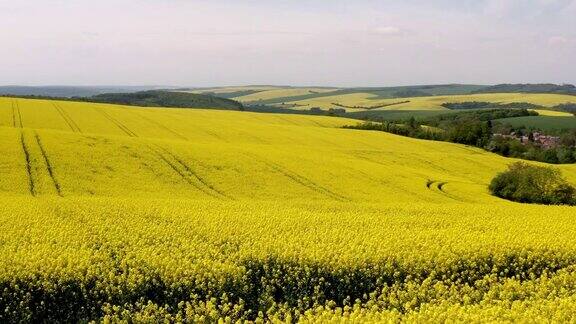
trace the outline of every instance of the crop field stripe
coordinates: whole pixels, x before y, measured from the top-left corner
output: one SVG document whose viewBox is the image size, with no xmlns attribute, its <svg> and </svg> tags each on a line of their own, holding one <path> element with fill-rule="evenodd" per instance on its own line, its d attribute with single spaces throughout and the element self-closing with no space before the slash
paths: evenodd
<svg viewBox="0 0 576 324">
<path fill-rule="evenodd" d="M 215 198 L 221 199 L 221 197 L 214 193 L 209 190 L 207 190 L 205 186 L 201 186 L 202 182 L 197 183 L 190 178 L 186 173 L 179 169 L 176 164 L 177 163 L 181 165 L 176 159 L 176 163 L 175 163 L 171 161 L 161 152 L 163 150 L 159 145 L 158 147 L 161 151 L 155 150 L 154 146 L 148 145 L 149 149 L 163 161 L 185 181 L 196 189 L 206 194 Z M 186 171 L 185 167 L 183 171 Z M 198 179 L 197 177 L 194 179 Z"/>
<path fill-rule="evenodd" d="M 107 118 L 122 130 L 128 135 L 132 137 L 139 137 L 134 132 L 111 116 L 106 112 L 102 109 L 101 108 L 100 112 Z"/>
<path fill-rule="evenodd" d="M 195 127 L 193 128 L 198 129 L 214 138 L 226 143 L 230 143 L 231 142 L 227 139 L 221 136 L 216 133 L 203 128 L 200 128 L 196 125 L 193 126 Z M 178 123 L 184 124 L 187 120 L 179 119 L 171 115 L 166 116 Z M 188 124 L 184 126 L 188 126 L 191 124 Z"/>
<path fill-rule="evenodd" d="M 201 177 L 188 166 L 184 161 L 174 154 L 167 149 L 159 146 L 157 146 L 161 149 L 168 155 L 184 168 L 184 170 L 201 184 L 205 189 L 214 194 L 228 199 L 233 199 L 230 197 L 214 187 Z"/>
<path fill-rule="evenodd" d="M 322 124 L 315 120 L 311 119 L 310 120 L 311 122 L 319 127 L 326 127 L 326 126 Z"/>
<path fill-rule="evenodd" d="M 16 128 L 16 112 L 14 99 L 12 99 L 11 102 L 12 111 L 12 115 L 13 127 Z"/>
<path fill-rule="evenodd" d="M 301 126 L 301 125 L 296 122 L 293 121 L 288 118 L 286 118 L 282 116 L 276 116 L 279 120 L 283 121 L 290 125 Z"/>
<path fill-rule="evenodd" d="M 446 196 L 452 199 L 463 202 L 468 202 L 470 201 L 453 195 L 445 191 L 444 186 L 449 183 L 447 182 L 442 182 L 438 183 L 437 187 L 440 192 Z"/>
<path fill-rule="evenodd" d="M 56 103 L 53 103 L 53 106 L 58 112 L 62 118 L 66 123 L 70 129 L 74 132 L 76 131 L 75 129 L 66 117 L 62 111 L 61 111 Z"/>
<path fill-rule="evenodd" d="M 451 199 L 464 202 L 467 201 L 448 193 L 444 190 L 444 186 L 449 182 L 443 181 L 428 180 L 426 184 L 426 187 L 430 190 L 437 192 Z"/>
<path fill-rule="evenodd" d="M 96 110 L 102 114 L 102 115 L 119 128 L 126 134 L 131 137 L 138 137 L 137 135 L 128 128 L 116 120 L 107 113 L 105 112 L 103 108 L 93 108 Z"/>
<path fill-rule="evenodd" d="M 13 115 L 13 126 L 16 127 L 23 128 L 23 125 L 22 116 L 18 102 L 16 99 L 12 99 Z M 17 119 L 16 117 L 17 114 Z"/>
<path fill-rule="evenodd" d="M 278 172 L 287 177 L 293 181 L 309 189 L 326 196 L 339 201 L 350 201 L 350 199 L 344 196 L 334 192 L 318 184 L 307 178 L 287 169 L 280 165 L 262 158 L 250 153 L 245 153 L 250 157 L 258 160 L 265 164 L 274 170 Z"/>
<path fill-rule="evenodd" d="M 442 192 L 444 192 L 443 187 L 447 182 L 439 182 L 437 188 Z"/>
<path fill-rule="evenodd" d="M 63 109 L 59 104 L 55 103 L 52 104 L 73 132 L 76 132 L 81 133 L 81 131 L 77 124 L 74 121 Z"/>
<path fill-rule="evenodd" d="M 142 113 L 138 113 L 137 115 L 148 122 L 153 124 L 159 127 L 160 128 L 165 130 L 179 138 L 184 140 L 188 142 L 188 138 L 160 123 L 159 122 L 142 115 Z"/>
<path fill-rule="evenodd" d="M 197 173 L 193 171 L 191 167 L 187 165 L 184 161 L 174 154 L 167 149 L 158 145 L 155 146 L 162 151 L 159 152 L 151 148 L 154 151 L 168 164 L 177 172 L 187 180 L 191 184 L 195 186 L 196 188 L 209 195 L 219 199 L 229 199 L 233 200 L 233 198 L 227 195 L 214 187 L 201 177 Z M 162 153 L 163 152 L 173 160 L 177 165 L 169 161 Z M 184 171 L 179 170 L 177 166 L 178 164 Z"/>
<path fill-rule="evenodd" d="M 204 129 L 202 129 L 203 132 L 221 141 L 226 143 L 230 143 L 231 142 L 227 139 L 221 136 L 214 132 Z"/>
<path fill-rule="evenodd" d="M 18 102 L 19 101 L 15 101 L 18 113 L 19 121 L 20 128 L 23 128 L 23 120 L 21 112 L 20 106 Z"/>
<path fill-rule="evenodd" d="M 150 150 L 155 153 L 158 157 L 160 159 L 164 162 L 175 172 L 185 181 L 190 185 L 196 189 L 206 194 L 215 198 L 219 198 L 219 197 L 208 191 L 207 191 L 203 188 L 193 181 L 172 162 L 161 153 L 150 147 Z"/>
<path fill-rule="evenodd" d="M 21 130 L 21 134 L 20 138 L 21 144 L 23 150 L 26 166 L 26 170 L 28 179 L 29 191 L 32 196 L 36 196 L 35 189 L 35 183 L 32 174 L 32 168 L 31 164 L 30 153 L 28 148 L 25 142 L 24 133 L 25 132 Z"/>
<path fill-rule="evenodd" d="M 53 168 L 45 149 L 38 134 L 39 133 L 35 133 L 35 138 L 38 146 L 39 146 L 41 154 L 42 154 L 46 167 L 46 168 L 55 188 L 58 195 L 62 197 L 61 187 L 55 177 Z"/>
</svg>

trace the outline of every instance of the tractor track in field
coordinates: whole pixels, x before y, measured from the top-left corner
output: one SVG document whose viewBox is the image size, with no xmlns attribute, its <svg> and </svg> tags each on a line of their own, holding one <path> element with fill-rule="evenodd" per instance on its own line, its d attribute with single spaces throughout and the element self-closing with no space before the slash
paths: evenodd
<svg viewBox="0 0 576 324">
<path fill-rule="evenodd" d="M 32 174 L 32 168 L 30 156 L 30 152 L 25 142 L 24 136 L 24 132 L 22 131 L 21 130 L 20 139 L 21 145 L 23 150 L 26 166 L 26 170 L 28 181 L 29 191 L 32 196 L 36 196 L 35 189 L 35 183 Z"/>
<path fill-rule="evenodd" d="M 53 103 L 54 108 L 57 110 L 63 119 L 67 124 L 73 132 L 75 132 L 82 133 L 82 132 L 78 126 L 74 121 L 64 110 L 59 104 Z"/>
<path fill-rule="evenodd" d="M 36 142 L 39 148 L 46 166 L 46 168 L 54 186 L 58 195 L 62 197 L 63 195 L 61 189 L 61 187 L 54 174 L 54 171 L 52 165 L 44 147 L 42 143 L 39 135 L 35 131 L 35 136 Z"/>
<path fill-rule="evenodd" d="M 17 101 L 17 100 L 12 99 L 13 117 L 13 126 L 16 127 L 23 128 L 23 123 L 22 116 L 21 112 L 20 107 Z M 18 117 L 16 119 L 16 113 Z"/>
<path fill-rule="evenodd" d="M 311 122 L 319 127 L 322 127 L 324 128 L 327 127 L 318 122 L 312 119 L 308 120 L 311 121 Z"/>
<path fill-rule="evenodd" d="M 288 118 L 286 118 L 282 116 L 276 116 L 276 118 L 282 121 L 283 121 L 289 125 L 300 126 L 302 126 L 296 122 L 293 121 Z"/>
<path fill-rule="evenodd" d="M 203 132 L 217 139 L 226 143 L 230 143 L 231 142 L 227 140 L 221 136 L 214 132 L 206 130 L 207 129 L 202 129 Z"/>
<path fill-rule="evenodd" d="M 138 137 L 138 135 L 132 131 L 127 127 L 115 119 L 102 109 L 93 108 L 96 110 L 101 114 L 107 119 L 114 124 L 120 129 L 127 135 L 131 137 Z"/>
<path fill-rule="evenodd" d="M 167 149 L 156 144 L 157 145 L 148 145 L 149 150 L 154 153 L 157 157 L 165 163 L 185 181 L 198 190 L 208 195 L 218 199 L 225 200 L 223 199 L 233 200 L 233 198 L 214 187 L 196 173 L 192 169 L 188 164 L 176 155 Z"/>
<path fill-rule="evenodd" d="M 20 107 L 17 101 L 16 100 L 16 105 L 18 113 L 19 124 L 20 128 L 23 128 L 23 121 Z"/>
<path fill-rule="evenodd" d="M 188 123 L 186 124 L 189 126 L 194 127 L 204 133 L 208 134 L 209 136 L 213 137 L 218 140 L 222 141 L 226 143 L 229 143 L 229 141 L 224 138 L 216 133 L 208 130 L 201 127 L 195 127 L 193 124 L 192 126 Z"/>
<path fill-rule="evenodd" d="M 274 170 L 279 173 L 290 179 L 294 182 L 311 190 L 336 200 L 341 201 L 350 201 L 349 198 L 334 192 L 329 189 L 322 186 L 309 179 L 290 170 L 278 164 L 265 159 L 258 156 L 254 154 L 245 153 L 249 158 L 258 160 Z"/>
<path fill-rule="evenodd" d="M 12 113 L 12 117 L 13 127 L 16 128 L 16 115 L 14 99 L 12 99 L 11 102 Z"/>
<path fill-rule="evenodd" d="M 200 129 L 202 132 L 207 134 L 223 142 L 228 143 L 230 142 L 224 138 L 216 133 L 193 125 L 192 126 L 188 123 L 185 124 L 188 126 L 193 127 L 197 129 Z M 177 120 L 176 117 L 172 116 L 173 115 L 168 115 L 169 118 L 177 121 L 178 122 L 181 120 Z"/>
<path fill-rule="evenodd" d="M 168 132 L 183 140 L 188 141 L 189 139 L 177 132 L 158 122 L 145 116 L 144 116 L 140 113 L 136 114 L 142 119 L 157 126 L 162 129 L 163 129 Z"/>
<path fill-rule="evenodd" d="M 426 187 L 430 190 L 437 192 L 449 198 L 459 201 L 465 201 L 451 194 L 447 193 L 444 189 L 444 186 L 449 183 L 445 181 L 437 181 L 428 179 L 426 183 Z"/>
</svg>

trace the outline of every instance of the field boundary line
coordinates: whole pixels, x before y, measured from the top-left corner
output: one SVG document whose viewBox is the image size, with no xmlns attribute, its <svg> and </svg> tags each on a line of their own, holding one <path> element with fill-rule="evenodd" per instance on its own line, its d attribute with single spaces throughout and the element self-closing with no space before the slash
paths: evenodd
<svg viewBox="0 0 576 324">
<path fill-rule="evenodd" d="M 336 200 L 341 201 L 350 201 L 350 198 L 344 196 L 334 192 L 329 189 L 322 186 L 309 179 L 278 164 L 274 162 L 265 159 L 254 154 L 249 153 L 245 153 L 248 157 L 253 158 L 265 164 L 276 171 L 287 177 L 295 182 L 312 190 L 316 192 L 324 195 Z"/>
<path fill-rule="evenodd" d="M 114 124 L 119 128 L 127 135 L 131 137 L 137 137 L 139 136 L 121 123 L 116 120 L 103 110 L 105 108 L 99 108 L 99 109 L 94 107 L 94 109 L 101 113 L 102 115 Z"/>
<path fill-rule="evenodd" d="M 210 196 L 220 199 L 228 199 L 233 200 L 233 198 L 214 187 L 192 170 L 192 168 L 176 155 L 165 148 L 157 144 L 153 144 L 161 151 L 157 151 L 153 146 L 149 145 L 150 150 L 152 151 L 192 186 Z M 169 156 L 175 163 L 171 162 L 165 155 Z M 179 165 L 182 170 L 177 167 Z"/>
<path fill-rule="evenodd" d="M 83 133 L 74 121 L 63 109 L 59 104 L 55 103 L 52 104 L 59 113 L 64 120 L 68 125 L 73 132 L 76 132 Z"/>
<path fill-rule="evenodd" d="M 29 191 L 32 196 L 36 196 L 35 189 L 35 183 L 32 174 L 32 168 L 31 164 L 30 153 L 27 146 L 25 142 L 24 132 L 25 131 L 21 130 L 20 139 L 24 155 L 26 166 L 26 170 L 28 179 Z"/>
<path fill-rule="evenodd" d="M 61 187 L 55 177 L 52 165 L 49 159 L 45 149 L 40 139 L 40 137 L 36 131 L 35 134 L 36 141 L 39 147 L 45 163 L 46 164 L 46 168 L 55 188 L 58 195 L 62 197 Z"/>
</svg>

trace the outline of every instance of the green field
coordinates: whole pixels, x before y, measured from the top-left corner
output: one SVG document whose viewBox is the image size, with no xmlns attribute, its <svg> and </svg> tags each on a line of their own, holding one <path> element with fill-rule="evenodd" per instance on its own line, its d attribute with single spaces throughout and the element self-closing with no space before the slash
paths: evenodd
<svg viewBox="0 0 576 324">
<path fill-rule="evenodd" d="M 404 121 L 409 119 L 413 117 L 417 120 L 422 121 L 432 117 L 448 114 L 457 114 L 463 111 L 451 110 L 369 110 L 367 111 L 360 111 L 350 112 L 345 115 L 351 118 L 366 119 L 375 120 L 400 121 Z"/>
<path fill-rule="evenodd" d="M 282 321 L 287 322 L 370 321 L 400 322 L 481 321 L 568 322 L 576 320 L 576 207 L 525 205 L 494 198 L 487 190 L 488 182 L 514 160 L 462 145 L 413 139 L 380 132 L 341 129 L 358 121 L 333 117 L 268 114 L 220 110 L 148 108 L 60 101 L 0 98 L 0 203 L 0 322 L 183 322 Z M 576 165 L 562 165 L 558 167 L 572 184 L 576 184 Z"/>
<path fill-rule="evenodd" d="M 539 129 L 547 131 L 558 131 L 570 129 L 576 129 L 576 117 L 572 115 L 568 116 L 531 116 L 511 118 L 507 118 L 498 120 L 499 123 L 504 123 L 509 124 L 515 127 L 519 127 L 526 126 L 524 127 Z"/>
</svg>

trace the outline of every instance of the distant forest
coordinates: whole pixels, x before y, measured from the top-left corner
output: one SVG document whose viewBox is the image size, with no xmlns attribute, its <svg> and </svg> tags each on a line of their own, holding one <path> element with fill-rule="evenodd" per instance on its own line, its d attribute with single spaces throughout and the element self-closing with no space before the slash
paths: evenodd
<svg viewBox="0 0 576 324">
<path fill-rule="evenodd" d="M 154 90 L 131 93 L 110 93 L 102 94 L 83 99 L 87 101 L 105 103 L 151 107 L 204 108 L 212 108 L 230 110 L 244 110 L 243 106 L 240 102 L 230 99 L 217 97 L 209 95 L 183 92 L 163 91 Z"/>
<path fill-rule="evenodd" d="M 239 102 L 231 99 L 216 97 L 210 95 L 158 90 L 151 90 L 129 93 L 108 93 L 100 94 L 88 97 L 61 97 L 37 95 L 17 95 L 16 97 L 35 99 L 43 99 L 100 103 L 104 103 L 148 107 L 196 108 L 214 109 L 229 110 L 245 110 L 243 105 Z M 4 96 L 14 96 L 12 95 L 1 95 Z"/>
<path fill-rule="evenodd" d="M 382 131 L 415 138 L 451 142 L 475 146 L 505 156 L 538 161 L 555 164 L 576 163 L 576 131 L 563 132 L 560 136 L 555 139 L 556 143 L 551 147 L 545 147 L 535 142 L 534 138 L 535 130 L 522 127 L 512 129 L 509 125 L 494 125 L 492 121 L 505 118 L 535 116 L 539 114 L 524 108 L 503 108 L 499 109 L 490 109 L 468 110 L 457 113 L 450 113 L 427 117 L 420 121 L 416 120 L 413 116 L 401 122 L 382 120 L 378 122 L 371 121 L 356 125 L 345 126 L 345 128 Z M 528 137 L 528 143 L 523 143 L 519 140 L 511 136 L 494 136 L 498 134 L 515 134 Z"/>
</svg>

